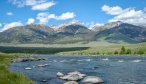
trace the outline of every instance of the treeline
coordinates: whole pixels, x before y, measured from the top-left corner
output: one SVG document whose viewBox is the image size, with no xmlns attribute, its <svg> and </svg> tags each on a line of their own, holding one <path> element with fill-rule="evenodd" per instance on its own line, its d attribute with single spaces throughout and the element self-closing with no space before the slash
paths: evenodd
<svg viewBox="0 0 146 84">
<path fill-rule="evenodd" d="M 49 47 L 51 48 L 43 47 L 8 47 L 0 46 L 0 52 L 5 53 L 21 53 L 36 54 L 55 54 L 61 52 L 76 51 L 85 50 L 89 48 L 90 47 L 63 47 L 61 48 L 57 47 L 59 48 L 55 47 L 57 48 L 53 47 L 55 48 L 51 47 L 53 48 Z"/>
<path fill-rule="evenodd" d="M 131 49 L 126 49 L 125 46 L 122 46 L 120 50 L 121 51 L 116 50 L 115 49 L 114 54 L 121 54 L 119 55 L 126 54 L 141 54 L 139 55 L 145 54 L 145 51 L 142 49 L 133 50 Z"/>
</svg>

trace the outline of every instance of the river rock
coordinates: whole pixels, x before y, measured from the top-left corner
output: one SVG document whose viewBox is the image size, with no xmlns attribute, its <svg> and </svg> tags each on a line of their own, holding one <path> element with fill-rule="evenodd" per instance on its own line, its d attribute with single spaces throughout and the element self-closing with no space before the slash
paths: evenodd
<svg viewBox="0 0 146 84">
<path fill-rule="evenodd" d="M 32 68 L 28 67 L 26 67 L 25 70 L 32 70 Z"/>
<path fill-rule="evenodd" d="M 66 75 L 62 77 L 60 77 L 60 79 L 65 80 L 72 81 L 76 81 L 81 79 L 83 78 L 79 78 L 81 77 L 77 74 L 73 74 L 75 75 Z"/>
<path fill-rule="evenodd" d="M 102 84 L 104 82 L 101 78 L 94 76 L 88 76 L 84 78 L 81 82 L 84 84 Z"/>
<path fill-rule="evenodd" d="M 67 81 L 69 82 L 65 82 L 64 84 L 79 84 L 75 81 Z"/>
<path fill-rule="evenodd" d="M 64 76 L 64 74 L 60 72 L 57 72 L 57 76 L 60 77 Z"/>
<path fill-rule="evenodd" d="M 80 76 L 82 78 L 86 76 L 86 74 L 82 74 L 78 71 L 76 71 L 68 73 L 68 75 L 76 75 L 76 74 Z"/>
<path fill-rule="evenodd" d="M 32 57 L 28 58 L 22 58 L 14 59 L 13 62 L 25 62 L 32 61 L 36 61 L 47 60 L 46 58 L 41 58 Z"/>
<path fill-rule="evenodd" d="M 42 82 L 47 82 L 47 80 L 42 80 Z"/>
<path fill-rule="evenodd" d="M 66 75 L 65 75 L 59 78 L 63 80 L 73 81 L 77 81 L 82 79 L 87 75 L 83 74 L 79 73 L 81 72 L 76 71 L 75 72 L 71 72 Z"/>
</svg>

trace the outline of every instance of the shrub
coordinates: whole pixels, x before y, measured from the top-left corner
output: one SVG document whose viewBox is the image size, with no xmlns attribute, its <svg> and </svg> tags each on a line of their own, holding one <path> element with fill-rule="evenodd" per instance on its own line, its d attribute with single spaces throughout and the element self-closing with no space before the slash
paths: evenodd
<svg viewBox="0 0 146 84">
<path fill-rule="evenodd" d="M 131 49 L 127 49 L 126 54 L 131 54 L 131 52 L 132 54 Z"/>
<path fill-rule="evenodd" d="M 118 52 L 119 51 L 115 50 L 114 54 L 118 54 Z"/>
<path fill-rule="evenodd" d="M 125 54 L 126 49 L 125 48 L 123 45 L 121 48 L 120 54 Z"/>
<path fill-rule="evenodd" d="M 144 50 L 140 49 L 137 51 L 137 54 L 144 54 Z"/>
</svg>

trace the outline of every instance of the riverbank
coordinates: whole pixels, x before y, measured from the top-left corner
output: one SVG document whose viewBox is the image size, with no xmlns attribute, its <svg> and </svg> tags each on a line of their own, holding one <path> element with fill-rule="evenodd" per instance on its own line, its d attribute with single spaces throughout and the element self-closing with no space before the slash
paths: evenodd
<svg viewBox="0 0 146 84">
<path fill-rule="evenodd" d="M 18 54 L 20 55 L 16 54 L 0 54 L 0 84 L 34 84 L 34 82 L 28 79 L 25 75 L 21 74 L 16 73 L 18 74 L 9 71 L 9 66 L 12 60 L 13 59 L 23 54 Z"/>
</svg>

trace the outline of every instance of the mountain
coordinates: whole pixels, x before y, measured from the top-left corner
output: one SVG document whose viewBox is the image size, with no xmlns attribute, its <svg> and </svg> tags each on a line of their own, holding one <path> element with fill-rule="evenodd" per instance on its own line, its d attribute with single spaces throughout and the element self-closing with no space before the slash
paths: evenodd
<svg viewBox="0 0 146 84">
<path fill-rule="evenodd" d="M 96 25 L 98 26 L 95 25 L 92 29 L 92 30 L 97 32 L 108 29 L 118 26 L 124 22 L 118 21 L 117 22 L 113 22 L 107 23 L 101 26 Z"/>
<path fill-rule="evenodd" d="M 0 43 L 71 43 L 75 42 L 86 41 L 91 40 L 91 38 L 93 35 L 93 31 L 90 30 L 86 27 L 80 24 L 76 24 L 78 23 L 74 24 L 70 24 L 62 25 L 63 26 L 58 25 L 57 27 L 57 24 L 55 29 L 54 26 L 48 27 L 50 26 L 42 25 L 37 25 L 33 24 L 24 26 L 20 26 L 12 28 L 9 29 L 0 33 Z"/>
<path fill-rule="evenodd" d="M 102 40 L 115 43 L 125 42 L 128 43 L 134 43 L 145 42 L 146 40 L 146 28 L 130 24 L 126 23 L 118 22 L 116 22 L 112 23 L 104 24 L 106 25 L 101 27 L 106 29 L 104 29 L 102 30 L 97 32 L 96 35 L 96 39 L 97 41 Z"/>
<path fill-rule="evenodd" d="M 0 42 L 3 43 L 36 43 L 34 42 L 40 43 L 45 42 L 49 40 L 54 39 L 49 37 L 54 34 L 54 30 L 51 28 L 47 26 L 43 25 L 35 25 L 31 24 L 33 25 L 20 26 L 12 28 L 9 29 L 0 33 L 0 40 L 1 38 Z"/>
<path fill-rule="evenodd" d="M 117 21 L 119 22 L 111 22 L 106 24 L 102 26 L 94 26 L 94 31 L 79 23 L 71 23 L 56 25 L 52 26 L 40 25 L 33 24 L 29 25 L 21 26 L 11 28 L 2 32 L 0 32 L 0 43 L 65 43 L 71 43 L 82 42 L 84 43 L 92 41 L 105 41 L 115 43 L 119 43 L 123 42 L 130 43 L 135 43 L 146 42 L 146 28 L 144 27 L 134 25 Z"/>
<path fill-rule="evenodd" d="M 67 23 L 69 24 L 64 24 L 52 26 L 52 27 L 56 32 L 55 36 L 58 38 L 57 41 L 57 42 L 61 43 L 59 42 L 64 42 L 62 43 L 66 42 L 75 43 L 73 42 L 87 41 L 91 41 L 95 39 L 93 38 L 95 34 L 95 32 L 82 25 L 78 23 Z"/>
</svg>

